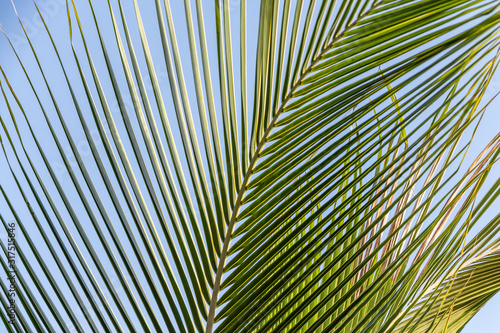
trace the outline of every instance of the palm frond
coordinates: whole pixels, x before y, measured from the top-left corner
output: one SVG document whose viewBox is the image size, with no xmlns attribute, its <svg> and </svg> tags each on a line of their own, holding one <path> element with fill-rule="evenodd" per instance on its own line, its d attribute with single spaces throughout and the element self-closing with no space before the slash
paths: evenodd
<svg viewBox="0 0 500 333">
<path fill-rule="evenodd" d="M 2 242 L 2 272 L 16 271 L 16 319 L 12 325 L 9 318 L 9 285 L 2 279 L 2 323 L 8 332 L 116 332 L 458 332 L 499 289 L 499 216 L 490 217 L 500 190 L 493 170 L 499 154 L 500 136 L 495 136 L 469 164 L 470 147 L 491 99 L 485 95 L 498 67 L 500 14 L 497 0 L 444 0 L 240 1 L 237 13 L 232 0 L 216 0 L 211 5 L 200 0 L 142 2 L 114 0 L 100 2 L 67 0 L 66 5 L 67 31 L 54 31 L 35 2 L 34 6 L 48 43 L 43 53 L 19 18 L 29 48 L 21 51 L 5 36 L 16 66 L 0 67 L 2 168 L 8 183 L 1 182 L 2 208 L 0 219 L 7 234 L 16 225 L 15 266 L 9 259 L 9 244 Z M 53 161 L 60 161 L 65 174 L 58 173 Z M 54 57 L 47 61 L 46 50 Z"/>
</svg>

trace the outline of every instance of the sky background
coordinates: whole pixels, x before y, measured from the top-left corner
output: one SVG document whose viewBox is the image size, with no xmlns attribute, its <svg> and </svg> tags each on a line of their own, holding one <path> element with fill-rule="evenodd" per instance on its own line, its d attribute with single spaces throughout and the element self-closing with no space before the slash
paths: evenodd
<svg viewBox="0 0 500 333">
<path fill-rule="evenodd" d="M 49 40 L 44 31 L 31 0 L 15 1 L 19 14 L 25 25 L 42 62 L 52 64 L 54 72 L 59 71 L 52 52 L 48 46 Z M 68 29 L 68 23 L 65 10 L 65 1 L 59 0 L 38 0 L 37 2 L 44 14 L 46 21 L 54 35 L 57 44 L 61 46 L 62 59 L 71 59 L 70 48 L 64 45 L 69 46 Z M 22 32 L 12 9 L 11 0 L 0 0 L 0 23 L 23 59 L 27 68 L 35 68 L 36 64 L 31 57 L 28 44 L 22 36 Z M 500 332 L 500 295 L 496 295 L 466 327 L 463 332 L 467 333 L 480 332 Z M 469 157 L 475 157 L 477 152 L 489 142 L 500 129 L 500 119 L 498 112 L 500 105 L 500 98 L 489 105 L 489 110 L 478 129 L 476 137 L 471 147 Z M 8 46 L 5 37 L 0 35 L 0 65 L 4 68 L 14 87 L 25 87 L 26 83 L 20 74 L 20 69 L 13 53 Z M 166 82 L 166 75 L 165 66 L 161 59 L 161 44 L 152 40 L 150 46 L 158 75 L 167 104 L 171 103 Z M 249 5 L 249 11 L 248 48 L 252 50 L 257 38 L 257 23 L 256 19 L 258 12 L 255 6 Z M 76 1 L 83 25 L 92 21 L 85 1 Z M 490 98 L 500 91 L 500 73 L 496 73 L 485 98 Z M 188 43 L 181 43 L 187 40 L 186 31 L 181 28 L 176 31 L 178 40 L 181 44 L 181 54 L 188 54 Z M 153 6 L 145 6 L 141 10 L 147 30 L 149 20 L 157 21 L 152 10 Z M 70 178 L 64 174 L 61 162 L 56 156 L 58 152 L 54 151 L 53 156 L 49 155 L 57 170 L 61 171 L 62 183 Z M 215 42 L 213 29 L 210 30 L 213 25 L 207 24 L 207 34 L 210 46 Z M 95 32 L 89 32 L 88 41 L 92 47 L 96 47 L 97 39 Z M 101 5 L 106 1 L 96 2 L 98 15 L 106 15 L 107 9 Z M 239 0 L 230 0 L 231 10 L 239 14 Z M 103 26 L 102 30 L 107 38 L 112 38 L 112 31 L 109 26 Z M 70 108 L 71 100 L 62 98 L 61 109 Z M 88 150 L 83 145 L 80 150 L 85 158 L 93 158 Z M 5 187 L 14 186 L 11 180 L 1 178 L 0 181 Z M 96 58 L 96 67 L 103 69 L 105 65 L 101 58 Z M 78 75 L 75 66 L 68 66 L 70 76 Z M 65 87 L 60 77 L 52 82 L 55 86 Z M 255 59 L 253 51 L 248 54 L 248 61 L 250 67 Z M 81 132 L 75 135 L 78 143 L 84 141 L 84 135 Z M 20 96 L 29 104 L 35 102 L 31 96 Z M 252 68 L 249 67 L 249 89 L 254 88 L 251 79 Z M 181 2 L 175 0 L 171 2 L 175 14 L 179 12 L 175 5 Z M 488 178 L 491 182 L 500 174 L 496 169 L 494 174 Z M 185 77 L 192 78 L 189 68 L 185 68 Z M 233 46 L 235 59 L 239 58 L 239 50 Z M 34 120 L 38 116 L 43 124 L 40 114 L 30 113 Z M 110 89 L 109 82 L 103 82 L 104 89 Z M 83 97 L 83 89 L 77 88 L 77 94 Z M 76 47 L 81 49 L 80 38 L 75 43 Z M 211 47 L 211 59 L 215 58 L 214 48 Z M 0 106 L 1 115 L 5 112 L 3 102 Z M 111 52 L 112 59 L 119 59 L 116 53 Z M 193 90 L 194 82 L 187 82 L 188 86 Z M 215 72 L 213 73 L 214 84 L 218 84 Z M 0 167 L 6 166 L 2 156 Z M 132 26 L 135 21 L 132 17 L 128 24 Z M 132 28 L 132 34 L 137 38 L 137 32 Z M 47 94 L 42 93 L 42 98 L 48 98 Z M 117 105 L 110 105 L 117 112 Z M 235 89 L 239 91 L 238 79 Z M 79 130 L 75 122 L 74 127 L 75 131 Z M 73 124 L 69 121 L 69 125 L 72 129 Z M 1 233 L 3 240 L 6 235 Z M 35 80 L 42 78 L 34 76 Z M 196 105 L 193 100 L 191 105 Z M 214 1 L 208 1 L 211 5 Z"/>
</svg>

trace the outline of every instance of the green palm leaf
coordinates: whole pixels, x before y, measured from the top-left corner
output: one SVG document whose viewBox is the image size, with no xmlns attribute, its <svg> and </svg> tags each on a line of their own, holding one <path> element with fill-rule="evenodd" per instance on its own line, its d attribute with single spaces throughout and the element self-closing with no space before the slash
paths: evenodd
<svg viewBox="0 0 500 333">
<path fill-rule="evenodd" d="M 17 66 L 0 68 L 2 171 L 8 183 L 0 183 L 3 230 L 11 237 L 15 225 L 15 260 L 10 260 L 10 242 L 2 243 L 2 269 L 6 276 L 15 271 L 15 296 L 10 295 L 7 280 L 1 279 L 2 325 L 10 332 L 458 332 L 500 288 L 500 226 L 494 204 L 499 195 L 499 179 L 490 174 L 499 157 L 500 136 L 496 136 L 480 153 L 468 151 L 491 98 L 485 94 L 498 66 L 500 13 L 498 1 L 472 0 L 437 0 L 240 1 L 237 13 L 234 1 L 159 1 L 149 4 L 135 1 L 66 1 L 67 32 L 53 31 L 38 6 L 34 5 L 48 43 L 42 51 L 18 19 L 29 47 L 22 51 L 4 33 Z M 64 174 L 56 172 L 54 158 L 62 163 Z M 9 305 L 15 302 L 15 319 L 9 316 Z M 52 63 L 45 59 L 46 50 L 54 56 Z M 478 155 L 468 166 L 468 155 Z M 85 155 L 81 143 L 89 146 Z"/>
</svg>

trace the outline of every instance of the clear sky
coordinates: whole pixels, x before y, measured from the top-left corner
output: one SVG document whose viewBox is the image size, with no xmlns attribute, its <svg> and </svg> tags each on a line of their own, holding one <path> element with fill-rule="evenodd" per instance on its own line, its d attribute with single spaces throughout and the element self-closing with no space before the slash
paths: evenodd
<svg viewBox="0 0 500 333">
<path fill-rule="evenodd" d="M 65 11 L 65 0 L 38 0 L 37 2 L 46 15 L 45 17 L 56 38 L 56 42 L 62 45 L 68 41 L 68 24 Z M 15 1 L 19 12 L 37 49 L 40 53 L 40 57 L 45 61 L 44 57 L 52 57 L 51 53 L 44 50 L 47 45 L 48 40 L 42 29 L 31 0 Z M 484 332 L 500 332 L 500 295 L 496 295 L 464 329 L 463 333 Z M 483 147 L 500 131 L 500 118 L 499 114 L 500 100 L 499 98 L 490 105 L 489 110 L 479 128 L 475 141 L 471 148 L 471 157 L 477 155 L 473 152 Z M 21 37 L 22 33 L 15 17 L 9 0 L 0 0 L 0 22 L 21 54 L 29 51 L 26 41 Z M 0 62 L 15 85 L 21 82 L 18 72 L 19 68 L 14 65 L 16 62 L 14 56 L 7 44 L 4 36 L 0 36 Z M 491 97 L 500 91 L 500 73 L 497 73 L 488 91 L 486 98 Z M 251 29 L 252 20 L 249 20 L 249 46 L 256 40 L 257 28 Z M 84 10 L 86 6 L 81 5 L 82 9 L 81 16 L 82 22 L 90 22 L 88 11 Z M 185 32 L 181 28 L 178 32 L 178 41 L 187 40 Z M 230 0 L 233 11 L 238 12 L 239 0 Z M 159 50 L 159 44 L 150 43 L 153 53 Z M 164 73 L 164 65 L 158 59 L 159 73 Z M 150 18 L 151 12 L 144 11 L 144 16 L 146 24 Z M 496 168 L 494 175 L 490 176 L 490 180 L 496 179 L 500 173 Z M 250 52 L 248 60 L 250 64 L 254 58 L 254 52 Z M 27 60 L 27 66 L 34 66 L 33 60 Z M 8 186 L 8 180 L 1 179 L 2 184 Z M 99 6 L 98 1 L 94 1 L 98 9 L 104 2 L 103 0 Z M 103 67 L 103 63 L 96 62 L 96 67 Z M 105 15 L 107 11 L 103 10 L 99 15 Z M 188 48 L 187 42 L 180 47 Z M 208 30 L 208 34 L 213 36 L 213 31 Z M 174 7 L 177 1 L 170 1 Z M 251 9 L 249 15 L 256 14 Z M 252 89 L 252 82 L 249 82 L 249 88 Z M 239 57 L 236 49 L 235 58 Z M 194 83 L 188 81 L 188 86 Z M 187 73 L 186 77 L 193 77 Z M 213 38 L 208 42 L 214 42 Z M 75 71 L 70 73 L 77 75 Z M 81 2 L 76 0 L 77 5 Z M 82 90 L 77 93 L 82 94 Z M 67 54 L 63 56 L 71 56 Z M 92 157 L 88 154 L 88 158 Z"/>
</svg>

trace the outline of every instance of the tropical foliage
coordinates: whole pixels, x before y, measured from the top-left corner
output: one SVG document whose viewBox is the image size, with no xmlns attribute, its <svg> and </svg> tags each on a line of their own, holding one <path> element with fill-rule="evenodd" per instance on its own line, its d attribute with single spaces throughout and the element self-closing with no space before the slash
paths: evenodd
<svg viewBox="0 0 500 333">
<path fill-rule="evenodd" d="M 500 15 L 498 0 L 349 0 L 175 1 L 67 1 L 67 31 L 51 30 L 38 7 L 53 59 L 46 59 L 24 29 L 30 47 L 20 52 L 12 42 L 9 54 L 17 58 L 16 72 L 26 83 L 15 86 L 6 69 L 1 67 L 0 139 L 2 177 L 14 185 L 0 184 L 2 208 L 0 219 L 7 234 L 15 224 L 17 260 L 10 262 L 8 242 L 2 242 L 2 272 L 16 271 L 16 318 L 12 325 L 8 312 L 11 301 L 8 279 L 0 279 L 3 332 L 458 332 L 500 288 L 500 218 L 494 204 L 500 193 L 500 179 L 487 178 L 500 154 L 500 134 L 481 151 L 469 150 L 475 131 L 493 96 L 487 90 L 499 63 Z M 65 173 L 57 172 L 54 161 L 60 161 Z M 473 154 L 471 165 L 464 163 Z"/>
</svg>

